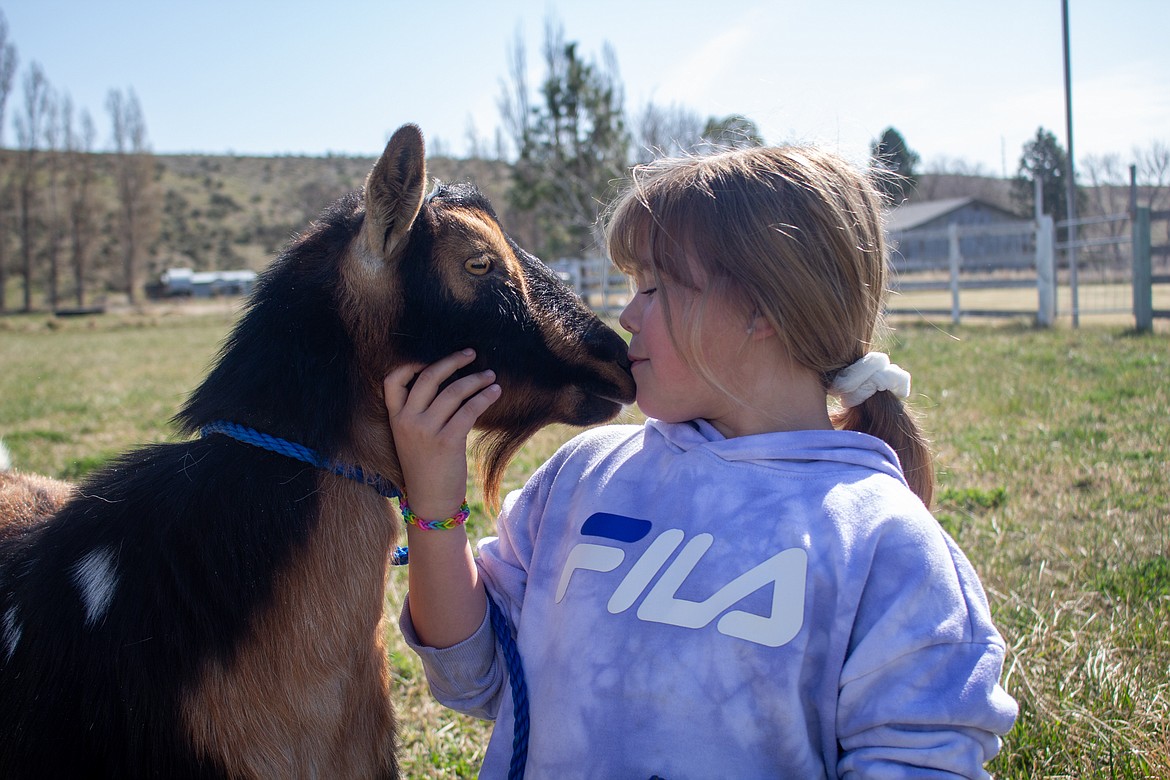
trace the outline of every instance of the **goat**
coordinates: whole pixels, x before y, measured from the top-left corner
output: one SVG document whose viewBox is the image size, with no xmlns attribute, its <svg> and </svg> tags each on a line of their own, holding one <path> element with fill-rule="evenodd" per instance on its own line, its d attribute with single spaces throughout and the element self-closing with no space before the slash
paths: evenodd
<svg viewBox="0 0 1170 780">
<path fill-rule="evenodd" d="M 394 133 L 361 190 L 340 200 L 283 251 L 264 273 L 211 370 L 174 418 L 180 431 L 203 437 L 146 446 L 118 457 L 74 488 L 10 473 L 0 486 L 0 689 L 0 777 L 396 777 L 395 724 L 381 630 L 389 554 L 399 534 L 392 503 L 362 482 L 214 431 L 221 420 L 244 426 L 401 485 L 401 474 L 381 395 L 383 375 L 404 362 L 429 362 L 469 345 L 478 355 L 466 372 L 492 367 L 505 393 L 480 420 L 484 493 L 494 502 L 506 464 L 532 432 L 553 421 L 584 426 L 610 419 L 634 396 L 625 343 L 547 268 L 504 233 L 488 201 L 471 185 L 438 185 L 427 195 L 423 136 L 408 124 Z"/>
</svg>

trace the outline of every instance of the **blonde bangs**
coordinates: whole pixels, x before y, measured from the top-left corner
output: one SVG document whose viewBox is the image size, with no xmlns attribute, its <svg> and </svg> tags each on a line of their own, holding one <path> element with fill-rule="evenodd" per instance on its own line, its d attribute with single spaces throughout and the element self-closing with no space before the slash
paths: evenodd
<svg viewBox="0 0 1170 780">
<path fill-rule="evenodd" d="M 607 220 L 606 231 L 607 248 L 614 266 L 627 275 L 647 274 L 658 280 L 667 277 L 688 287 L 696 287 L 695 260 L 705 256 L 704 247 L 696 246 L 696 238 L 707 236 L 706 225 L 696 227 L 697 222 L 704 221 L 707 211 L 705 204 L 694 203 L 693 173 L 689 169 L 702 158 L 661 160 L 634 167 L 626 190 L 615 202 Z"/>
<path fill-rule="evenodd" d="M 646 241 L 652 220 L 649 210 L 630 190 L 625 193 L 614 205 L 608 216 L 605 228 L 605 237 L 607 251 L 614 266 L 625 275 L 632 277 L 639 275 L 650 262 L 646 250 Z"/>
</svg>

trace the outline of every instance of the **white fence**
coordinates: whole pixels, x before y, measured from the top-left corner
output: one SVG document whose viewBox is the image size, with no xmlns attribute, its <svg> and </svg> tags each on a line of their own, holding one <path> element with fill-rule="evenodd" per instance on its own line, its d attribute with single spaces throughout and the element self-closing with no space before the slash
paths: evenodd
<svg viewBox="0 0 1170 780">
<path fill-rule="evenodd" d="M 548 263 L 552 270 L 570 287 L 597 313 L 615 317 L 627 303 L 631 290 L 629 280 L 604 257 L 590 257 L 588 258 L 565 258 Z"/>
<path fill-rule="evenodd" d="M 943 230 L 892 233 L 893 291 L 905 293 L 944 291 L 949 295 L 949 307 L 898 307 L 896 295 L 890 313 L 947 316 L 957 325 L 963 317 L 1002 317 L 1033 316 L 1039 326 L 1051 326 L 1058 317 L 1069 317 L 1076 328 L 1082 315 L 1133 315 L 1138 329 L 1149 329 L 1152 317 L 1165 316 L 1164 310 L 1152 305 L 1154 286 L 1167 284 L 1167 275 L 1151 264 L 1149 209 L 1138 209 L 1138 221 L 1125 213 L 1058 222 L 1045 215 L 1038 220 L 981 225 L 952 225 Z M 1027 289 L 1035 289 L 1034 305 L 1017 293 L 997 297 L 972 291 Z M 913 250 L 913 260 L 908 262 L 898 251 L 909 244 Z M 1071 224 L 1074 240 L 1057 241 L 1058 236 L 1069 234 Z M 1164 247 L 1153 247 L 1157 257 L 1167 254 Z M 1159 211 L 1153 217 L 1166 218 Z"/>
<path fill-rule="evenodd" d="M 1056 315 L 1056 281 L 1053 224 L 1051 218 L 1043 216 L 1039 222 L 1027 221 L 970 225 L 953 224 L 941 230 L 899 232 L 890 234 L 893 272 L 891 282 L 893 296 L 888 313 L 947 316 L 957 325 L 964 316 L 1033 316 L 1039 325 L 1051 325 Z M 1037 291 L 1033 302 L 1023 306 L 1019 295 L 1007 296 L 1009 303 L 988 305 L 988 295 L 980 294 L 981 306 L 964 305 L 964 291 L 1030 289 Z M 899 307 L 900 298 L 896 293 L 945 292 L 950 301 L 947 307 Z M 909 260 L 899 252 L 899 247 L 914 246 L 914 259 Z"/>
<path fill-rule="evenodd" d="M 976 225 L 952 225 L 942 230 L 893 232 L 891 289 L 895 294 L 930 293 L 947 304 L 933 307 L 900 305 L 909 295 L 893 295 L 888 312 L 894 314 L 949 317 L 956 325 L 965 317 L 1030 317 L 1040 326 L 1052 326 L 1060 316 L 1071 316 L 1074 328 L 1083 314 L 1133 314 L 1138 329 L 1150 329 L 1152 319 L 1170 316 L 1160 302 L 1170 297 L 1170 246 L 1151 246 L 1151 219 L 1158 224 L 1170 222 L 1170 213 L 1138 208 L 1136 220 L 1125 214 L 1077 220 L 1077 241 L 1057 243 L 1057 230 L 1066 231 L 1069 225 L 1044 215 L 1037 220 Z M 630 298 L 630 282 L 604 257 L 562 259 L 549 264 L 597 313 L 615 316 Z M 914 260 L 908 260 L 898 250 L 914 241 Z"/>
</svg>

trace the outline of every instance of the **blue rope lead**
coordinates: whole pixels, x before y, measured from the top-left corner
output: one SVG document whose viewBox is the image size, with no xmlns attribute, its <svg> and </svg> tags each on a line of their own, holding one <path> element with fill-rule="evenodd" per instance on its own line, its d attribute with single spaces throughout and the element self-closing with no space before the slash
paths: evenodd
<svg viewBox="0 0 1170 780">
<path fill-rule="evenodd" d="M 528 743 L 530 726 L 527 690 L 521 657 L 506 616 L 485 589 L 489 611 L 489 617 L 508 668 L 510 686 L 513 704 L 514 720 L 513 751 L 509 771 L 509 780 L 522 780 L 524 776 L 528 750 Z M 392 552 L 392 565 L 405 565 L 409 563 L 409 551 L 407 547 L 398 547 Z"/>
<path fill-rule="evenodd" d="M 216 421 L 200 428 L 202 438 L 219 432 L 239 441 L 307 463 L 321 469 L 370 486 L 387 498 L 401 498 L 401 491 L 388 480 L 377 474 L 366 476 L 359 465 L 341 463 L 325 458 L 310 448 L 227 421 Z M 523 780 L 528 750 L 529 722 L 527 690 L 521 658 L 507 619 L 502 611 L 486 592 L 492 626 L 508 666 L 509 681 L 513 703 L 514 721 L 513 753 L 509 771 L 509 780 Z M 406 565 L 409 561 L 408 547 L 397 547 L 391 554 L 391 564 Z"/>
<path fill-rule="evenodd" d="M 514 727 L 512 759 L 509 768 L 508 780 L 522 780 L 524 776 L 528 751 L 529 727 L 529 718 L 528 697 L 522 661 L 508 622 L 503 612 L 485 589 L 491 622 L 507 664 L 513 705 Z"/>
</svg>

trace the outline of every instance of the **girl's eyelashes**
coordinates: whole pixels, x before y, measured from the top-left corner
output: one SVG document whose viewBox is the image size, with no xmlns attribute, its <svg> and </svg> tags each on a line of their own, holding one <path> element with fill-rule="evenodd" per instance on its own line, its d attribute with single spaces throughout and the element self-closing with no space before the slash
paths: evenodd
<svg viewBox="0 0 1170 780">
<path fill-rule="evenodd" d="M 656 286 L 639 291 L 640 294 L 649 296 L 654 294 L 657 290 Z"/>
</svg>

